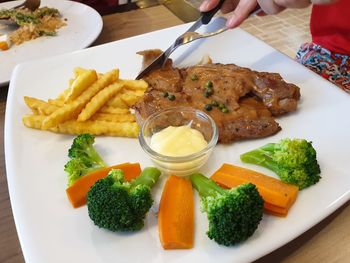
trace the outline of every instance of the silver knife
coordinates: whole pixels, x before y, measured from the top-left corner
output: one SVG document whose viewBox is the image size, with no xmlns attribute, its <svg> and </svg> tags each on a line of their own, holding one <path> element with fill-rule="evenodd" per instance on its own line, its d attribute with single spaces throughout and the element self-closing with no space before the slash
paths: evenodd
<svg viewBox="0 0 350 263">
<path fill-rule="evenodd" d="M 155 69 L 159 68 L 163 65 L 165 61 L 169 56 L 169 55 L 174 49 L 174 47 L 177 47 L 182 35 L 180 37 L 176 39 L 174 43 L 165 51 L 153 61 L 153 62 L 140 72 L 136 78 L 137 80 L 142 78 L 143 77 L 152 70 Z M 188 32 L 193 32 L 203 25 L 204 25 L 208 24 L 221 7 L 225 0 L 221 0 L 215 8 L 211 10 L 206 12 L 202 12 L 200 17 L 184 34 Z"/>
</svg>

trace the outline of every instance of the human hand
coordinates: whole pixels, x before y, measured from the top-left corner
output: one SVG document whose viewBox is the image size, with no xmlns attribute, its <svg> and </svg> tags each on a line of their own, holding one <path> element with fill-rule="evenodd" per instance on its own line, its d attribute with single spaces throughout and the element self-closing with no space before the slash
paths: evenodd
<svg viewBox="0 0 350 263">
<path fill-rule="evenodd" d="M 225 25 L 229 28 L 233 28 L 239 26 L 249 15 L 253 11 L 258 3 L 265 14 L 276 14 L 282 11 L 286 8 L 304 8 L 310 5 L 311 3 L 316 4 L 330 4 L 339 0 L 226 0 L 221 8 L 221 12 L 225 14 L 232 12 L 232 14 Z M 205 12 L 211 10 L 218 4 L 219 0 L 205 0 L 202 4 L 199 9 L 201 12 Z"/>
<path fill-rule="evenodd" d="M 233 28 L 238 26 L 248 17 L 251 12 L 255 8 L 257 4 L 257 0 L 226 0 L 223 4 L 221 8 L 221 12 L 225 14 L 230 12 L 233 11 L 230 17 L 227 21 L 226 26 L 229 28 Z M 202 12 L 205 12 L 211 10 L 218 4 L 220 0 L 205 0 L 198 9 Z"/>
</svg>

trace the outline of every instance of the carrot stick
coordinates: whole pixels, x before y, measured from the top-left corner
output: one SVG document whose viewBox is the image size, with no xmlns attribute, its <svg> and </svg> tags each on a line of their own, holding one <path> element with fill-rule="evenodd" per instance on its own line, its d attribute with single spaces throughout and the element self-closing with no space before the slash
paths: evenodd
<svg viewBox="0 0 350 263">
<path fill-rule="evenodd" d="M 75 208 L 79 207 L 86 204 L 86 199 L 87 193 L 91 187 L 93 185 L 99 180 L 107 176 L 111 169 L 122 169 L 124 172 L 126 181 L 130 181 L 138 176 L 141 172 L 141 168 L 139 163 L 125 163 L 116 165 L 97 170 L 90 173 L 80 178 L 72 185 L 66 189 L 66 193 L 70 202 L 73 206 Z"/>
<path fill-rule="evenodd" d="M 251 183 L 255 184 L 260 194 L 263 198 L 266 204 L 264 206 L 265 210 L 274 214 L 279 214 L 284 217 L 287 214 L 288 210 L 295 201 L 297 197 L 298 191 L 298 187 L 288 184 L 284 183 L 277 179 L 265 175 L 252 170 L 228 164 L 223 164 L 211 177 L 214 181 L 220 185 L 230 188 L 237 186 L 243 183 L 251 182 Z"/>
<path fill-rule="evenodd" d="M 174 176 L 170 176 L 167 180 L 163 190 L 160 205 L 158 216 L 158 223 L 160 239 L 162 245 L 164 249 L 188 249 L 193 247 L 194 237 L 194 202 L 192 186 L 190 181 L 184 178 Z"/>
<path fill-rule="evenodd" d="M 287 216 L 289 208 L 286 208 L 275 206 L 266 202 L 264 202 L 264 211 L 267 213 L 272 215 L 284 217 Z"/>
<path fill-rule="evenodd" d="M 265 200 L 264 205 L 264 210 L 266 213 L 274 215 L 283 217 L 287 216 L 288 210 L 287 208 L 279 207 L 266 202 Z M 215 182 L 223 188 L 228 189 L 230 188 L 225 185 L 221 184 L 220 182 Z M 228 175 L 226 176 L 230 177 L 232 176 Z M 245 183 L 244 181 L 243 183 Z"/>
</svg>

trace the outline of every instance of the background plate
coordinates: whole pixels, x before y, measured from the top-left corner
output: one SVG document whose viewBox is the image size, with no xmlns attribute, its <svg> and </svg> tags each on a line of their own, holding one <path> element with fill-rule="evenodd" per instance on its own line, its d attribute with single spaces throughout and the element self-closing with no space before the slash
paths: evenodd
<svg viewBox="0 0 350 263">
<path fill-rule="evenodd" d="M 97 38 L 101 31 L 103 23 L 100 15 L 95 10 L 88 6 L 77 2 L 61 0 L 41 0 L 41 7 L 45 6 L 57 8 L 60 12 L 63 18 L 67 18 L 67 25 L 61 28 L 57 32 L 57 36 L 53 37 L 41 37 L 31 41 L 28 41 L 18 46 L 12 46 L 8 51 L 0 51 L 0 86 L 7 84 L 10 79 L 13 69 L 17 64 L 34 59 L 47 57 L 56 55 L 81 49 L 88 46 Z M 1 3 L 0 5 L 0 9 L 12 7 L 24 1 L 16 1 Z M 0 34 L 5 33 L 6 28 L 0 25 Z"/>
<path fill-rule="evenodd" d="M 278 118 L 282 131 L 272 137 L 217 146 L 202 172 L 209 175 L 224 162 L 232 163 L 257 170 L 275 177 L 272 172 L 255 166 L 243 164 L 239 160 L 239 154 L 269 142 L 273 142 L 285 137 L 310 139 L 317 151 L 323 177 L 317 185 L 301 191 L 287 218 L 281 218 L 265 215 L 258 229 L 250 239 L 240 245 L 228 248 L 218 245 L 206 237 L 207 219 L 199 210 L 199 201 L 196 194 L 196 210 L 195 247 L 190 250 L 164 251 L 161 247 L 158 236 L 156 215 L 152 210 L 147 216 L 144 227 L 139 233 L 122 234 L 105 231 L 93 225 L 88 216 L 86 207 L 73 210 L 65 194 L 66 178 L 63 167 L 67 160 L 67 151 L 74 137 L 24 128 L 21 117 L 29 112 L 23 101 L 25 95 L 46 99 L 55 97 L 66 87 L 75 67 L 82 66 L 104 72 L 114 67 L 120 67 L 122 78 L 135 78 L 141 66 L 141 57 L 135 54 L 139 50 L 154 48 L 166 49 L 176 36 L 185 31 L 189 24 L 175 27 L 72 53 L 23 64 L 16 67 L 11 81 L 5 120 L 5 147 L 8 182 L 14 218 L 26 262 L 222 262 L 247 262 L 252 261 L 272 251 L 290 241 L 323 219 L 349 199 L 350 180 L 349 173 L 350 140 L 348 114 L 350 110 L 350 96 L 320 77 L 240 29 L 231 30 L 212 38 L 181 47 L 173 56 L 176 65 L 183 66 L 195 64 L 205 54 L 210 54 L 214 62 L 233 63 L 260 71 L 279 72 L 288 81 L 300 85 L 302 97 L 297 112 Z M 125 162 L 140 162 L 143 168 L 152 163 L 142 151 L 136 139 L 98 137 L 95 145 L 110 165 Z M 163 179 L 154 190 L 157 203 L 161 194 Z M 219 26 L 222 21 L 218 19 L 211 26 Z"/>
</svg>

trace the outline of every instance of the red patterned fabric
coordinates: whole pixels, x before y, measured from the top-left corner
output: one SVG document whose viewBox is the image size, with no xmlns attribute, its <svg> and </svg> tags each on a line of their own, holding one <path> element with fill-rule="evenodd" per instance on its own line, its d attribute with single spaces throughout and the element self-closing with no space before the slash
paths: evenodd
<svg viewBox="0 0 350 263">
<path fill-rule="evenodd" d="M 330 81 L 350 94 L 350 56 L 343 55 L 331 52 L 330 50 L 324 48 L 319 45 L 312 43 L 306 43 L 301 46 L 298 52 L 296 58 L 297 61 L 310 69 L 324 78 Z"/>
<path fill-rule="evenodd" d="M 339 0 L 333 4 L 327 5 L 314 5 L 312 10 L 310 26 L 312 37 L 313 43 L 317 44 L 333 52 L 340 54 L 346 55 L 350 55 L 350 0 Z"/>
</svg>

